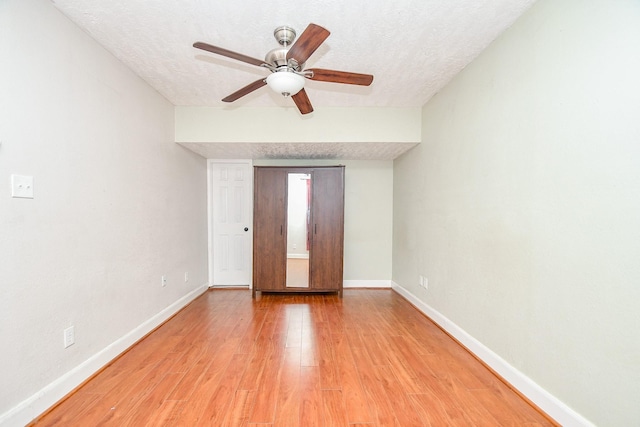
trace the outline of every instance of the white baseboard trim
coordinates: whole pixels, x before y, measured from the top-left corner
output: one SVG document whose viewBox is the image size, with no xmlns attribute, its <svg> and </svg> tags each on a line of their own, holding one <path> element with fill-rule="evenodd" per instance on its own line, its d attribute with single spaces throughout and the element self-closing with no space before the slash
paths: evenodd
<svg viewBox="0 0 640 427">
<path fill-rule="evenodd" d="M 208 289 L 208 284 L 204 284 L 178 300 L 134 329 L 65 374 L 46 386 L 35 394 L 0 416 L 0 426 L 6 427 L 25 426 L 47 410 L 102 368 L 154 329 L 160 325 Z"/>
<path fill-rule="evenodd" d="M 293 254 L 287 254 L 287 258 L 298 259 L 309 259 L 309 255 L 307 254 L 297 254 L 291 253 Z"/>
<path fill-rule="evenodd" d="M 343 280 L 343 288 L 392 288 L 392 281 L 388 280 Z"/>
<path fill-rule="evenodd" d="M 250 289 L 252 285 L 244 284 L 239 284 L 235 285 L 231 284 L 232 285 L 213 285 L 209 286 L 209 289 Z"/>
<path fill-rule="evenodd" d="M 569 407 L 514 367 L 453 322 L 404 288 L 392 281 L 392 289 L 407 300 L 419 310 L 452 336 L 505 380 L 548 415 L 564 427 L 595 427 L 595 425 Z"/>
</svg>

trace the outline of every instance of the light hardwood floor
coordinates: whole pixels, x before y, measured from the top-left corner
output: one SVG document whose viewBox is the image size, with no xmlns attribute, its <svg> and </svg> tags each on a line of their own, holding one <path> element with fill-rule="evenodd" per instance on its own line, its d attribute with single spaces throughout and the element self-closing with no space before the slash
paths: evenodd
<svg viewBox="0 0 640 427">
<path fill-rule="evenodd" d="M 249 290 L 209 290 L 38 420 L 36 426 L 328 426 L 543 426 L 555 425 L 520 397 L 453 340 L 396 293 L 390 290 L 345 290 L 343 300 L 334 295 L 310 295 L 264 294 L 253 301 Z"/>
</svg>

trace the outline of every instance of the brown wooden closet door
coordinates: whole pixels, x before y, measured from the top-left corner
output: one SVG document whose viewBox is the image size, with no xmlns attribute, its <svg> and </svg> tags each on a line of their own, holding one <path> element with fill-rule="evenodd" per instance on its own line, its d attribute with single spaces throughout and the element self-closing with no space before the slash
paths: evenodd
<svg viewBox="0 0 640 427">
<path fill-rule="evenodd" d="M 286 205 L 285 201 L 286 187 L 286 171 L 274 168 L 263 168 L 255 167 L 254 172 L 254 225 L 253 248 L 253 290 L 281 290 L 285 288 L 286 272 Z"/>
<path fill-rule="evenodd" d="M 343 274 L 344 213 L 344 167 L 334 167 L 330 168 L 317 168 L 313 170 L 312 183 L 312 242 L 310 254 L 311 270 L 310 287 L 314 289 L 337 290 L 342 290 Z"/>
</svg>

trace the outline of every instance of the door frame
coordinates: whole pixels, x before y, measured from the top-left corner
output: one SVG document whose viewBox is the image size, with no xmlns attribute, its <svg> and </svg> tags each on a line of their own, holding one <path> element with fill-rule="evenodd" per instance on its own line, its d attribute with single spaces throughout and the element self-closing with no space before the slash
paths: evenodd
<svg viewBox="0 0 640 427">
<path fill-rule="evenodd" d="M 251 219 L 250 228 L 251 226 L 251 233 L 249 233 L 249 254 L 253 253 L 253 185 L 253 163 L 252 159 L 207 159 L 207 203 L 208 225 L 207 229 L 208 253 L 208 277 L 209 287 L 213 287 L 214 279 L 214 247 L 213 230 L 214 220 L 213 203 L 214 199 L 213 192 L 213 175 L 212 171 L 214 164 L 244 163 L 248 166 L 249 174 L 249 191 L 251 195 L 248 207 L 248 214 Z M 253 288 L 252 271 L 252 267 L 253 261 L 252 256 L 249 259 L 249 289 Z"/>
</svg>

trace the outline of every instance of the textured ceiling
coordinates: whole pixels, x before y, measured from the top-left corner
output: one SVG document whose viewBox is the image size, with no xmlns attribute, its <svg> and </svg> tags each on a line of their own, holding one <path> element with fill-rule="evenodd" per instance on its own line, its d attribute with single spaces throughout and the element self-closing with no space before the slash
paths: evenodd
<svg viewBox="0 0 640 427">
<path fill-rule="evenodd" d="M 267 70 L 192 48 L 194 41 L 202 41 L 260 59 L 270 50 L 279 46 L 272 35 L 275 28 L 282 25 L 292 26 L 300 34 L 311 21 L 326 28 L 332 33 L 307 62 L 307 67 L 325 68 L 373 74 L 375 78 L 371 88 L 307 81 L 307 91 L 314 107 L 337 106 L 419 107 L 424 104 L 532 4 L 534 0 L 323 0 L 291 2 L 256 0 L 195 0 L 187 1 L 109 0 L 52 0 L 56 7 L 174 104 L 198 106 L 223 106 L 221 99 L 239 88 L 268 74 Z M 253 106 L 291 105 L 289 101 L 265 88 L 238 101 Z"/>
<path fill-rule="evenodd" d="M 241 143 L 235 142 L 233 143 L 179 143 L 183 146 L 197 153 L 206 158 L 221 159 L 244 159 L 248 158 L 255 159 L 325 159 L 348 160 L 392 160 L 414 147 L 417 143 Z"/>
<path fill-rule="evenodd" d="M 110 0 L 51 0 L 57 8 L 176 106 L 227 106 L 221 99 L 249 83 L 268 75 L 268 70 L 192 48 L 194 42 L 201 41 L 260 59 L 271 49 L 278 47 L 272 31 L 281 24 L 291 26 L 300 34 L 311 21 L 328 29 L 332 34 L 307 61 L 306 68 L 320 68 L 374 74 L 372 86 L 364 87 L 306 80 L 306 90 L 314 107 L 421 107 L 525 11 L 536 0 L 323 0 L 291 2 L 259 0 Z M 292 101 L 264 87 L 236 101 L 233 105 L 259 107 L 292 106 Z"/>
</svg>

